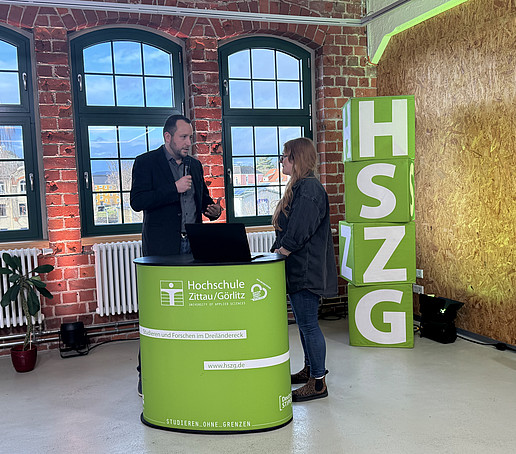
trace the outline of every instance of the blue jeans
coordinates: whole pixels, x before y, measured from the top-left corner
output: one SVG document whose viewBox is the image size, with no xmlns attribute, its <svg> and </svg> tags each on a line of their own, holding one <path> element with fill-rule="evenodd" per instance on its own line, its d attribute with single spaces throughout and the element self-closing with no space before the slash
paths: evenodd
<svg viewBox="0 0 516 454">
<path fill-rule="evenodd" d="M 302 290 L 297 292 L 289 294 L 291 306 L 298 326 L 305 359 L 305 365 L 310 365 L 310 376 L 318 378 L 324 376 L 326 370 L 325 366 L 326 346 L 325 340 L 322 332 L 319 326 L 318 319 L 319 296 L 307 290 Z"/>
</svg>

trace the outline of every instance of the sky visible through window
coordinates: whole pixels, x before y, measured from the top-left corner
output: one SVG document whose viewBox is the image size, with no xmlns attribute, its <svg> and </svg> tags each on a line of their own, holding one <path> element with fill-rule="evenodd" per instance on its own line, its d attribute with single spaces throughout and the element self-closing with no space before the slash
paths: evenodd
<svg viewBox="0 0 516 454">
<path fill-rule="evenodd" d="M 228 58 L 230 108 L 255 109 L 302 109 L 302 95 L 301 60 L 278 50 L 270 49 L 246 49 L 233 53 Z"/>
<path fill-rule="evenodd" d="M 87 106 L 151 107 L 173 107 L 175 104 L 173 88 L 173 72 L 170 54 L 155 47 L 144 43 L 128 41 L 110 41 L 86 47 L 83 51 L 86 95 Z"/>
</svg>

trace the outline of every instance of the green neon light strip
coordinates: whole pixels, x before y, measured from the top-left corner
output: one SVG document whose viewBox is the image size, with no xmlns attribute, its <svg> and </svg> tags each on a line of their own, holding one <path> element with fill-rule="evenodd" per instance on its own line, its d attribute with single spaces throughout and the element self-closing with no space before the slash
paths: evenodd
<svg viewBox="0 0 516 454">
<path fill-rule="evenodd" d="M 469 0 L 450 0 L 450 1 L 432 9 L 425 13 L 396 27 L 393 31 L 384 36 L 372 60 L 372 64 L 377 64 L 386 48 L 391 37 L 414 26 L 448 10 Z"/>
</svg>

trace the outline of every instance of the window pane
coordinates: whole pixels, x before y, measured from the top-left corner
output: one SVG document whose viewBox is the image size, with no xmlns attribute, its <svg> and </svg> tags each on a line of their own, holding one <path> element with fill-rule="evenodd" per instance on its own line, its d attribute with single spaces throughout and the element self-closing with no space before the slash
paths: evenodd
<svg viewBox="0 0 516 454">
<path fill-rule="evenodd" d="M 277 62 L 277 79 L 300 80 L 300 60 L 297 59 L 287 54 L 278 51 L 276 54 Z"/>
<path fill-rule="evenodd" d="M 143 45 L 144 65 L 144 73 L 147 75 L 172 76 L 172 65 L 171 61 L 170 54 L 150 45 L 145 44 Z"/>
<path fill-rule="evenodd" d="M 132 170 L 134 162 L 134 160 L 122 160 L 120 163 L 121 167 L 122 185 L 122 190 L 125 191 L 130 191 L 131 187 L 132 179 Z"/>
<path fill-rule="evenodd" d="M 297 82 L 278 82 L 278 108 L 282 109 L 297 109 L 301 108 L 300 95 L 300 84 Z"/>
<path fill-rule="evenodd" d="M 173 107 L 174 103 L 173 101 L 172 82 L 172 78 L 161 78 L 151 77 L 153 78 L 145 77 L 146 107 Z"/>
<path fill-rule="evenodd" d="M 236 188 L 234 191 L 234 205 L 235 217 L 252 216 L 256 216 L 256 207 L 255 188 Z"/>
<path fill-rule="evenodd" d="M 5 70 L 9 70 L 18 71 L 19 67 L 18 68 L 18 63 L 17 48 L 13 45 L 4 41 L 0 40 L 0 69 Z"/>
<path fill-rule="evenodd" d="M 232 156 L 253 155 L 253 127 L 231 127 Z"/>
<path fill-rule="evenodd" d="M 149 150 L 147 151 L 153 150 L 159 147 L 163 144 L 164 140 L 163 139 L 163 131 L 162 127 L 149 127 Z"/>
<path fill-rule="evenodd" d="M 258 187 L 258 196 L 257 200 L 258 210 L 258 215 L 272 215 L 279 199 L 279 187 Z"/>
<path fill-rule="evenodd" d="M 253 108 L 276 108 L 276 82 L 257 81 L 253 81 Z"/>
<path fill-rule="evenodd" d="M 118 161 L 112 160 L 100 160 L 96 161 L 91 161 L 92 182 L 93 186 L 93 191 L 98 192 L 111 191 L 120 189 L 119 176 L 119 166 Z"/>
<path fill-rule="evenodd" d="M 310 74 L 303 62 L 310 57 L 309 53 L 295 46 L 270 37 L 257 39 L 247 38 L 221 47 L 221 75 L 229 81 L 228 94 L 222 98 L 224 119 L 228 124 L 225 134 L 228 155 L 224 162 L 232 171 L 232 183 L 226 189 L 228 199 L 233 198 L 233 204 L 228 203 L 228 221 L 237 221 L 243 217 L 248 225 L 261 224 L 269 220 L 289 180 L 288 176 L 282 174 L 279 160 L 285 141 L 303 136 L 310 119 L 310 114 L 304 111 L 304 93 L 310 89 Z M 296 113 L 294 117 L 284 114 L 289 112 Z"/>
<path fill-rule="evenodd" d="M 229 85 L 229 100 L 231 108 L 252 108 L 251 97 L 251 81 L 246 81 L 230 80 Z"/>
<path fill-rule="evenodd" d="M 246 49 L 233 54 L 228 57 L 228 62 L 229 78 L 250 78 L 250 57 L 249 50 Z"/>
<path fill-rule="evenodd" d="M 25 166 L 23 161 L 0 161 L 0 194 L 22 194 L 26 192 L 25 177 Z"/>
<path fill-rule="evenodd" d="M 4 104 L 19 105 L 21 101 L 20 100 L 20 93 L 18 73 L 16 72 L 0 72 L 0 104 Z"/>
<path fill-rule="evenodd" d="M 264 154 L 278 154 L 278 146 L 277 131 L 277 127 L 255 127 L 255 150 L 257 155 Z"/>
<path fill-rule="evenodd" d="M 18 197 L 4 197 L 0 198 L 0 230 L 8 231 L 17 230 L 27 230 L 29 226 L 28 222 L 27 203 L 27 197 L 23 196 Z"/>
<path fill-rule="evenodd" d="M 146 130 L 145 126 L 139 127 L 132 127 L 120 126 L 119 129 L 120 151 L 120 157 L 125 158 L 133 158 L 147 151 Z"/>
<path fill-rule="evenodd" d="M 116 74 L 132 74 L 141 75 L 142 73 L 141 44 L 137 42 L 123 41 L 113 41 L 115 75 Z"/>
<path fill-rule="evenodd" d="M 90 151 L 90 157 L 95 158 L 118 158 L 116 126 L 88 126 L 88 132 Z"/>
<path fill-rule="evenodd" d="M 89 75 L 85 75 L 86 104 L 90 106 L 114 106 L 115 104 L 114 97 L 113 76 Z"/>
<path fill-rule="evenodd" d="M 257 179 L 259 184 L 279 184 L 279 177 L 278 158 L 270 156 L 269 157 L 261 156 L 262 157 L 257 157 L 256 161 Z"/>
<path fill-rule="evenodd" d="M 303 132 L 301 127 L 299 126 L 295 126 L 293 127 L 279 127 L 280 145 L 280 149 L 283 150 L 283 146 L 286 141 L 293 139 L 298 138 L 303 136 Z"/>
<path fill-rule="evenodd" d="M 121 213 L 121 208 L 120 193 L 99 193 L 97 194 L 93 194 L 94 221 L 95 225 L 118 224 L 122 222 Z"/>
<path fill-rule="evenodd" d="M 24 159 L 23 140 L 23 133 L 22 126 L 4 125 L 0 125 L 0 159 Z"/>
<path fill-rule="evenodd" d="M 130 204 L 130 194 L 124 193 L 123 196 L 123 205 L 124 219 L 124 223 L 128 224 L 135 223 L 141 223 L 143 220 L 143 212 L 136 212 L 131 209 Z"/>
<path fill-rule="evenodd" d="M 74 76 L 84 71 L 84 89 L 82 94 L 74 83 L 74 95 L 79 99 L 84 96 L 83 103 L 78 104 L 77 123 L 84 126 L 78 130 L 78 141 L 84 149 L 78 149 L 78 156 L 81 173 L 89 172 L 89 187 L 80 179 L 82 190 L 92 195 L 87 203 L 81 205 L 81 216 L 87 229 L 87 234 L 108 234 L 136 232 L 138 227 L 130 224 L 142 223 L 142 213 L 134 213 L 130 206 L 130 195 L 132 172 L 135 157 L 153 149 L 159 148 L 163 143 L 162 131 L 165 112 L 173 113 L 176 105 L 183 103 L 182 79 L 183 75 L 180 59 L 181 47 L 150 31 L 119 29 L 95 31 L 71 41 L 72 63 Z M 178 73 L 176 80 L 173 76 L 174 67 Z M 84 108 L 84 99 L 88 107 Z"/>
<path fill-rule="evenodd" d="M 254 158 L 233 158 L 233 186 L 243 186 L 254 185 L 256 184 L 255 177 Z"/>
<path fill-rule="evenodd" d="M 87 73 L 97 73 L 112 74 L 113 70 L 111 48 L 111 43 L 107 42 L 91 46 L 83 50 L 84 66 L 84 71 Z"/>
<path fill-rule="evenodd" d="M 5 193 L 20 194 L 25 194 L 26 192 L 25 170 L 25 166 L 24 162 L 18 161 L 17 164 L 18 164 L 14 172 L 10 176 L 10 192 L 8 187 Z"/>
<path fill-rule="evenodd" d="M 252 49 L 252 79 L 275 79 L 275 67 L 274 50 L 266 49 Z"/>
<path fill-rule="evenodd" d="M 117 106 L 140 107 L 144 107 L 143 88 L 143 81 L 142 77 L 126 76 L 115 76 L 116 85 L 117 101 Z"/>
</svg>

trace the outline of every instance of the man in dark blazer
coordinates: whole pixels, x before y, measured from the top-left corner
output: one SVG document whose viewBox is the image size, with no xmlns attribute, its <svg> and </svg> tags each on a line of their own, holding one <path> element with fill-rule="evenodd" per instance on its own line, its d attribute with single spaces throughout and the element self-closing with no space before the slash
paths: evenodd
<svg viewBox="0 0 516 454">
<path fill-rule="evenodd" d="M 143 211 L 142 243 L 144 256 L 163 256 L 190 253 L 189 243 L 185 230 L 185 223 L 201 223 L 203 214 L 211 220 L 217 219 L 221 213 L 220 199 L 216 204 L 211 197 L 204 180 L 202 165 L 198 160 L 188 155 L 192 145 L 193 131 L 190 119 L 181 115 L 173 115 L 168 118 L 163 129 L 164 144 L 157 149 L 138 156 L 135 160 L 132 173 L 132 185 L 130 195 L 130 205 L 135 212 Z M 139 374 L 138 393 L 142 396 L 142 382 Z M 140 354 L 139 353 L 137 371 L 141 372 Z"/>
<path fill-rule="evenodd" d="M 190 252 L 185 230 L 184 223 L 202 222 L 202 214 L 212 220 L 217 219 L 221 213 L 220 199 L 216 204 L 211 197 L 204 180 L 202 164 L 196 159 L 188 155 L 192 145 L 193 132 L 191 121 L 182 115 L 174 115 L 168 118 L 163 129 L 164 144 L 157 149 L 138 156 L 135 160 L 132 173 L 132 186 L 130 196 L 131 207 L 135 211 L 144 213 L 142 234 L 143 256 L 157 255 L 162 256 Z"/>
</svg>

